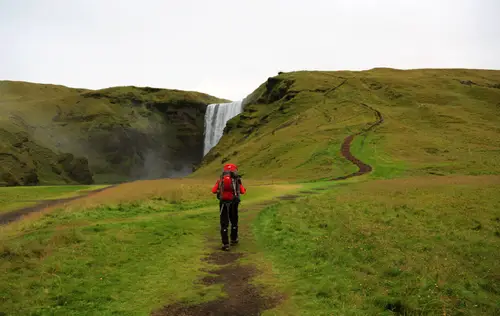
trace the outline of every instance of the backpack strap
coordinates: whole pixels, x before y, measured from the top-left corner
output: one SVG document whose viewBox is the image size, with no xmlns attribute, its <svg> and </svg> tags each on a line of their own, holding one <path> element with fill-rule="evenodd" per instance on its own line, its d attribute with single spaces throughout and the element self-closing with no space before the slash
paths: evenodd
<svg viewBox="0 0 500 316">
<path fill-rule="evenodd" d="M 231 181 L 233 193 L 233 199 L 237 197 L 237 193 L 236 188 L 235 179 L 233 178 L 231 178 Z"/>
<path fill-rule="evenodd" d="M 220 177 L 219 181 L 219 185 L 217 194 L 218 199 L 221 199 L 222 198 L 223 188 L 224 187 L 223 182 L 223 173 Z"/>
<path fill-rule="evenodd" d="M 241 182 L 240 178 L 237 178 L 235 182 L 236 182 L 236 191 L 238 194 L 239 197 L 240 195 L 240 188 Z"/>
<path fill-rule="evenodd" d="M 238 177 L 236 172 L 231 172 L 232 182 L 234 197 L 234 199 L 239 199 L 240 195 L 240 188 L 239 177 Z"/>
</svg>

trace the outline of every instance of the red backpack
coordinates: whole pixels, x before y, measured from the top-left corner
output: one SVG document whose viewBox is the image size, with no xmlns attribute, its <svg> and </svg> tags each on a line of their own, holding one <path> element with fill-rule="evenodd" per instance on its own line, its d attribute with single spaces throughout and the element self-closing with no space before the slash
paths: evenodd
<svg viewBox="0 0 500 316">
<path fill-rule="evenodd" d="M 239 183 L 240 183 L 239 177 L 236 171 L 223 171 L 220 178 L 219 184 L 219 188 L 217 197 L 222 201 L 229 202 L 233 201 L 239 197 L 240 189 Z"/>
</svg>

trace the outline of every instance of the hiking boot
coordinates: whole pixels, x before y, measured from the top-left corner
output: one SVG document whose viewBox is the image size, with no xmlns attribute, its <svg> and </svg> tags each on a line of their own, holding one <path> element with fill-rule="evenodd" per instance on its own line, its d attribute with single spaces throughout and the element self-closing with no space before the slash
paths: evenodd
<svg viewBox="0 0 500 316">
<path fill-rule="evenodd" d="M 230 245 L 226 244 L 222 246 L 222 250 L 225 251 L 229 251 L 229 246 Z"/>
<path fill-rule="evenodd" d="M 231 240 L 231 244 L 238 244 L 239 242 L 239 240 L 237 239 L 235 240 Z"/>
</svg>

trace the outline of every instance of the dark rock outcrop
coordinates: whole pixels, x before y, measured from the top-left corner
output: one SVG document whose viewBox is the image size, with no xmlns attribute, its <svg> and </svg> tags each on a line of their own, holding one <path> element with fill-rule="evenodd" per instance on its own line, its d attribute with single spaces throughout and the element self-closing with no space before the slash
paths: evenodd
<svg viewBox="0 0 500 316">
<path fill-rule="evenodd" d="M 4 148 L 0 155 L 0 186 L 29 186 L 43 184 L 61 184 L 65 183 L 82 184 L 90 184 L 94 183 L 93 174 L 90 169 L 86 158 L 80 157 L 75 158 L 72 154 L 58 154 L 34 141 L 27 133 L 23 132 L 12 133 L 0 128 L 0 136 L 3 142 Z M 50 180 L 46 177 L 50 176 Z"/>
</svg>

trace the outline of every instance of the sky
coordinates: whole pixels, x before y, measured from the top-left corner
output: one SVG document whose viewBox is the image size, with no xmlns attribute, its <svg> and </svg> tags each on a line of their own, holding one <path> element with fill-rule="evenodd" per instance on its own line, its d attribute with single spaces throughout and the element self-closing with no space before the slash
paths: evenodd
<svg viewBox="0 0 500 316">
<path fill-rule="evenodd" d="M 243 99 L 267 79 L 280 71 L 315 70 L 362 70 L 380 67 L 407 69 L 416 68 L 465 68 L 500 69 L 500 0 L 236 0 L 25 0 L 0 0 L 0 80 L 14 80 L 58 84 L 80 88 L 98 89 L 113 86 L 133 85 L 197 91 L 232 100 Z"/>
</svg>

